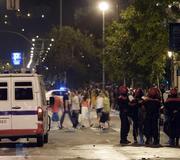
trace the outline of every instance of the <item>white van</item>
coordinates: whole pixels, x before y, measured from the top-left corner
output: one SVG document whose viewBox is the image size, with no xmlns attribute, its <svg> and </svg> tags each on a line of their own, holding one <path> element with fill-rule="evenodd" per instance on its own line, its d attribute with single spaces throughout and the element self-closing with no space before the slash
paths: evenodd
<svg viewBox="0 0 180 160">
<path fill-rule="evenodd" d="M 48 111 L 46 102 L 44 84 L 41 76 L 36 74 L 0 74 L 0 139 L 7 138 L 15 142 L 19 138 L 37 138 L 37 146 L 43 146 L 43 144 L 48 142 L 48 132 L 50 128 L 50 120 L 48 117 Z"/>
</svg>

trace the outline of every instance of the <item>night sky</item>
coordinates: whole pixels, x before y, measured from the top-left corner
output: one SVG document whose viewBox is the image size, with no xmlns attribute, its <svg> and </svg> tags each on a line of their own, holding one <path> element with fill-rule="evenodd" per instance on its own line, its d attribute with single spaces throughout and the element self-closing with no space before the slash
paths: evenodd
<svg viewBox="0 0 180 160">
<path fill-rule="evenodd" d="M 6 0 L 0 0 L 0 58 L 6 59 L 10 59 L 10 56 L 13 51 L 20 51 L 26 53 L 30 50 L 30 44 L 21 37 L 11 33 L 4 33 L 1 31 L 12 31 L 20 33 L 26 36 L 30 40 L 37 35 L 41 37 L 45 37 L 52 27 L 56 25 L 59 25 L 60 21 L 60 0 L 20 0 L 20 12 L 16 11 L 6 10 Z M 91 5 L 91 7 L 95 8 L 96 2 L 99 0 L 63 0 L 63 26 L 68 25 L 73 26 L 75 22 L 74 21 L 74 15 L 75 11 L 79 8 L 86 7 Z M 132 0 L 118 0 L 121 7 L 124 3 L 128 3 Z M 95 17 L 96 21 L 93 22 L 101 24 L 101 15 L 100 12 L 98 18 Z M 109 0 L 112 2 L 118 2 L 115 0 Z M 26 16 L 30 12 L 31 17 Z M 98 13 L 94 13 L 94 15 L 98 16 Z M 44 18 L 41 17 L 42 14 L 44 14 Z M 3 23 L 7 20 L 7 24 Z M 99 31 L 101 27 L 98 26 Z M 5 19 L 5 14 L 7 16 Z M 24 29 L 24 31 L 21 30 Z"/>
<path fill-rule="evenodd" d="M 58 25 L 59 25 L 60 21 L 60 0 L 20 0 L 20 12 L 16 11 L 11 11 L 6 9 L 6 1 L 4 0 L 0 0 L 0 58 L 6 59 L 10 56 L 11 52 L 16 51 L 27 52 L 27 49 L 30 48 L 30 44 L 22 38 L 21 37 L 11 33 L 4 33 L 1 31 L 14 31 L 22 34 L 29 38 L 31 41 L 31 38 L 36 36 L 37 35 L 42 36 L 40 37 L 45 37 L 48 32 L 53 26 Z M 82 6 L 87 5 L 87 0 L 63 0 L 63 25 L 71 25 L 71 27 L 74 23 L 74 15 L 75 9 Z M 40 17 L 43 13 L 45 16 L 45 18 Z M 31 13 L 31 17 L 26 16 L 29 13 Z M 5 21 L 7 21 L 7 24 L 4 24 Z M 9 17 L 5 18 L 5 16 L 6 15 Z M 22 31 L 22 28 L 24 28 L 24 31 Z"/>
</svg>

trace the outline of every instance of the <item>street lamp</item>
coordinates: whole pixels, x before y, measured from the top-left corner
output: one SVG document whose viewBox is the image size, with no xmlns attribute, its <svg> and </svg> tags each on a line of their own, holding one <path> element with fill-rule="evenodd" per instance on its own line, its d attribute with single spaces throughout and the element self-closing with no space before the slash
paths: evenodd
<svg viewBox="0 0 180 160">
<path fill-rule="evenodd" d="M 105 48 L 105 13 L 109 8 L 109 4 L 105 1 L 103 1 L 99 3 L 99 8 L 102 12 L 102 40 L 103 44 L 102 53 L 102 87 L 104 90 L 105 86 L 105 63 L 104 58 L 105 50 L 104 46 Z"/>
<path fill-rule="evenodd" d="M 168 51 L 168 56 L 170 59 L 170 81 L 171 79 L 170 87 L 174 87 L 174 67 L 173 56 L 173 52 L 172 51 Z"/>
</svg>

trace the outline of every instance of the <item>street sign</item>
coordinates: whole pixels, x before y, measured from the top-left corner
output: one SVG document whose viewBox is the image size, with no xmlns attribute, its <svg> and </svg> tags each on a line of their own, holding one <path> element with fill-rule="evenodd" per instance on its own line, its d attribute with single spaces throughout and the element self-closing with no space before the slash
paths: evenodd
<svg viewBox="0 0 180 160">
<path fill-rule="evenodd" d="M 23 61 L 22 55 L 23 54 L 19 52 L 15 52 L 13 53 L 12 53 L 11 57 L 13 65 L 17 66 L 22 64 L 22 59 Z"/>
<path fill-rule="evenodd" d="M 169 26 L 169 49 L 172 51 L 176 51 L 174 52 L 180 51 L 180 23 L 170 23 Z"/>
<path fill-rule="evenodd" d="M 20 9 L 20 0 L 6 0 L 7 11 L 8 10 L 16 10 Z"/>
</svg>

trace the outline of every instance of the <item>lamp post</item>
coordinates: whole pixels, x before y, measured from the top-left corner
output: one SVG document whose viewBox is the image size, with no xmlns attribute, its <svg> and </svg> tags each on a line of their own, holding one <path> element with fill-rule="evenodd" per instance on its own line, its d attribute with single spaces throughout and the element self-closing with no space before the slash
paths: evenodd
<svg viewBox="0 0 180 160">
<path fill-rule="evenodd" d="M 105 86 L 105 63 L 104 59 L 105 49 L 105 13 L 109 8 L 109 4 L 105 1 L 103 1 L 99 3 L 99 8 L 102 12 L 102 40 L 103 44 L 102 53 L 102 87 L 104 90 Z"/>
<path fill-rule="evenodd" d="M 170 87 L 174 87 L 174 65 L 173 56 L 173 52 L 169 51 L 168 52 L 168 56 L 170 59 L 170 81 L 171 79 Z"/>
<path fill-rule="evenodd" d="M 62 29 L 62 0 L 60 0 L 60 29 Z"/>
</svg>

